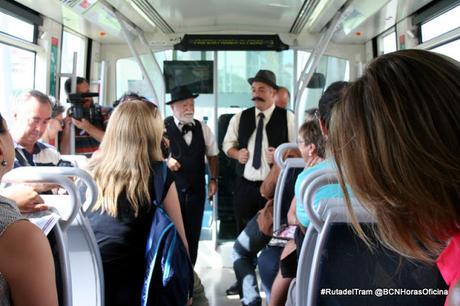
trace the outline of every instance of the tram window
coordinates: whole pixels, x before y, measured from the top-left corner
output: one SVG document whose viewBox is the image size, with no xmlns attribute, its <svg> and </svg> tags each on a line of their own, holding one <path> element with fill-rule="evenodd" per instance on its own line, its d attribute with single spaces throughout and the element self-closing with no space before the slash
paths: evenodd
<svg viewBox="0 0 460 306">
<path fill-rule="evenodd" d="M 35 26 L 32 24 L 4 13 L 0 12 L 0 32 L 2 32 L 29 42 L 34 42 L 34 36 Z"/>
<path fill-rule="evenodd" d="M 0 111 L 5 118 L 9 126 L 12 126 L 12 108 L 15 98 L 22 93 L 26 91 L 34 88 L 35 62 L 35 52 L 29 51 L 23 49 L 0 43 L 0 69 L 4 72 L 3 77 L 0 77 L 0 91 L 1 95 L 0 100 Z"/>
<path fill-rule="evenodd" d="M 434 48 L 429 51 L 431 51 L 439 53 L 450 57 L 460 62 L 460 52 L 459 54 L 460 46 L 460 39 L 453 41 Z"/>
<path fill-rule="evenodd" d="M 396 33 L 397 32 L 393 31 L 392 32 L 386 35 L 382 38 L 383 52 L 383 54 L 389 53 L 393 52 L 397 50 L 396 37 Z"/>
<path fill-rule="evenodd" d="M 443 34 L 460 27 L 460 4 L 454 8 L 426 22 L 421 24 L 421 30 L 422 42 L 425 42 Z"/>
<path fill-rule="evenodd" d="M 317 107 L 317 103 L 325 88 L 334 82 L 339 81 L 349 81 L 350 69 L 349 61 L 341 58 L 323 55 L 321 58 L 319 63 L 315 72 L 323 74 L 325 77 L 325 84 L 324 88 L 306 88 L 300 100 L 299 113 L 295 114 L 298 118 L 299 122 L 303 122 L 305 115 L 304 110 Z M 306 63 L 311 54 L 310 52 L 302 51 L 298 51 L 297 56 L 297 79 L 299 78 Z"/>
<path fill-rule="evenodd" d="M 218 82 L 219 114 L 224 113 L 235 113 L 243 108 L 252 107 L 250 86 L 247 81 L 249 77 L 253 77 L 259 69 L 267 69 L 273 71 L 276 76 L 278 85 L 287 87 L 292 93 L 294 76 L 294 50 L 282 51 L 284 52 L 266 51 L 262 52 L 252 51 L 222 51 L 218 52 Z"/>
<path fill-rule="evenodd" d="M 396 32 L 394 27 L 392 27 L 379 35 L 373 39 L 377 42 L 377 55 L 381 55 L 397 51 L 397 39 Z"/>
<path fill-rule="evenodd" d="M 63 34 L 62 44 L 61 67 L 61 73 L 72 73 L 73 65 L 73 58 L 74 52 L 77 52 L 77 65 L 76 70 L 77 76 L 85 76 L 86 60 L 86 56 L 87 40 L 83 37 L 75 34 L 68 31 L 64 31 Z M 68 77 L 61 77 L 60 82 L 60 103 L 65 105 L 66 101 L 66 96 L 64 88 L 64 84 L 67 78 Z"/>
<path fill-rule="evenodd" d="M 117 60 L 116 65 L 116 98 L 118 98 L 127 92 L 135 92 L 151 100 L 154 100 L 154 95 L 151 91 L 145 80 L 141 70 L 138 65 L 134 57 L 122 58 Z M 162 84 L 161 86 L 163 76 L 162 73 L 157 73 L 156 66 L 150 54 L 142 54 L 140 58 L 145 68 L 149 74 L 149 77 L 152 81 L 156 91 L 157 95 L 162 96 L 164 90 Z M 155 53 L 155 57 L 160 67 L 163 68 L 163 61 L 172 59 L 172 51 L 169 50 Z"/>
<path fill-rule="evenodd" d="M 124 58 L 117 60 L 116 65 L 116 87 L 117 97 L 121 96 L 127 92 L 135 92 L 139 94 L 148 98 L 153 94 L 146 93 L 147 86 L 144 85 L 143 75 L 141 70 L 137 64 L 136 60 L 132 57 L 130 58 Z M 141 60 L 145 63 L 146 55 L 141 55 Z"/>
<path fill-rule="evenodd" d="M 146 85 L 142 72 L 134 58 L 126 58 L 118 59 L 116 65 L 116 95 L 119 97 L 126 92 L 132 91 L 153 100 L 153 93 L 151 93 Z M 215 53 L 210 51 L 206 52 L 184 52 L 169 50 L 155 53 L 155 57 L 160 67 L 163 68 L 163 61 L 180 60 L 213 60 L 213 54 Z M 195 107 L 195 118 L 206 121 L 212 130 L 215 124 L 212 116 L 208 115 L 213 113 L 214 103 L 214 94 L 201 94 Z M 149 74 L 149 76 L 152 80 L 153 84 L 159 95 L 163 94 L 163 88 L 159 85 L 161 81 L 162 75 L 156 75 L 152 72 L 156 71 L 154 64 L 150 55 L 141 55 L 140 58 Z M 169 106 L 164 109 L 165 116 L 173 115 Z M 165 94 L 165 101 L 170 101 L 170 94 Z"/>
</svg>

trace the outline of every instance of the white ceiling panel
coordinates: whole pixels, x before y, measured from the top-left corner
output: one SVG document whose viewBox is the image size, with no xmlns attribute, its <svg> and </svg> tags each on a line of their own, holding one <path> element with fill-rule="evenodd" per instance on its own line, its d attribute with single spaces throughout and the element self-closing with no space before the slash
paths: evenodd
<svg viewBox="0 0 460 306">
<path fill-rule="evenodd" d="M 154 31 L 155 26 L 150 23 L 135 9 L 134 9 L 130 2 L 126 0 L 106 0 L 109 4 L 113 6 L 116 10 L 122 13 L 126 18 L 132 22 L 137 26 L 146 32 L 150 32 Z"/>
<path fill-rule="evenodd" d="M 62 4 L 59 0 L 15 0 L 18 2 L 65 26 L 80 34 L 103 43 L 118 43 L 123 42 L 120 36 L 110 32 L 109 21 L 105 24 L 95 24 L 94 20 L 89 20 L 82 15 L 79 14 L 67 6 Z M 92 0 L 95 4 L 96 1 Z"/>
<path fill-rule="evenodd" d="M 226 0 L 195 0 L 191 1 L 177 0 L 163 1 L 165 0 L 147 0 L 150 4 L 169 25 L 176 33 L 193 33 L 207 31 L 211 31 L 215 28 L 220 29 L 226 29 L 229 33 L 233 30 L 242 30 L 267 33 L 288 33 L 304 1 L 300 0 L 237 0 L 230 1 Z"/>
</svg>

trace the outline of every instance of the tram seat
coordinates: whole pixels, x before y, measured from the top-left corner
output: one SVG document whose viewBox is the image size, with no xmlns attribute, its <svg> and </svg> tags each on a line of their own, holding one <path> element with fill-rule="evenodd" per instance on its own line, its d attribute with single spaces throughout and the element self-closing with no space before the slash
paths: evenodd
<svg viewBox="0 0 460 306">
<path fill-rule="evenodd" d="M 316 211 L 313 210 L 312 201 L 315 191 L 322 186 L 338 182 L 335 173 L 330 171 L 324 171 L 307 178 L 302 190 L 305 209 L 309 215 L 311 222 L 302 245 L 297 273 L 297 279 L 294 294 L 296 298 L 296 305 L 345 305 L 355 306 L 366 305 L 443 305 L 446 297 L 438 290 L 446 290 L 447 286 L 435 265 L 428 265 L 423 263 L 412 261 L 384 247 L 374 236 L 372 229 L 375 224 L 370 214 L 355 199 L 352 203 L 357 219 L 372 242 L 372 250 L 357 236 L 351 227 L 346 205 L 343 199 L 328 199 L 321 202 Z M 428 289 L 439 294 L 426 295 Z"/>
<path fill-rule="evenodd" d="M 285 151 L 289 149 L 297 149 L 297 145 L 290 143 L 279 145 L 275 152 L 275 162 L 280 167 L 280 171 L 275 188 L 273 212 L 273 232 L 279 229 L 282 223 L 287 223 L 286 217 L 292 200 L 294 196 L 294 187 L 297 177 L 305 168 L 305 161 L 301 158 L 289 158 L 282 160 Z"/>
<path fill-rule="evenodd" d="M 280 174 L 279 179 L 277 183 L 280 187 L 279 190 L 279 194 L 275 194 L 274 198 L 273 215 L 273 221 L 274 219 L 273 227 L 274 231 L 278 230 L 282 224 L 287 224 L 287 215 L 292 201 L 294 197 L 294 188 L 297 177 L 305 168 L 305 162 L 300 158 L 288 158 L 286 161 L 286 166 Z"/>
<path fill-rule="evenodd" d="M 55 226 L 50 234 L 50 241 L 55 261 L 59 302 L 60 306 L 85 305 L 104 306 L 104 284 L 102 264 L 98 246 L 91 228 L 84 212 L 91 208 L 97 198 L 97 187 L 89 174 L 80 169 L 71 167 L 21 167 L 13 170 L 5 176 L 6 180 L 12 182 L 27 182 L 31 183 L 48 182 L 61 185 L 67 191 L 68 195 L 42 195 L 45 203 L 57 211 L 61 219 Z M 69 179 L 68 176 L 78 177 L 89 190 L 87 200 L 82 204 L 75 182 Z"/>
</svg>

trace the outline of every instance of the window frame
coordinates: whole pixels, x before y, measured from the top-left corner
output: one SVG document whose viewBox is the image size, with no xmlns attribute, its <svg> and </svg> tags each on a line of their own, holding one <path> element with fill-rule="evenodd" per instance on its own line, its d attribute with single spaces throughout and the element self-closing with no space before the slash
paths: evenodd
<svg viewBox="0 0 460 306">
<path fill-rule="evenodd" d="M 432 20 L 450 11 L 460 5 L 460 0 L 439 0 L 441 1 L 436 1 L 429 4 L 425 6 L 416 12 L 413 16 L 412 24 L 417 27 L 418 40 L 419 44 L 425 44 L 430 41 L 444 35 L 450 32 L 446 32 L 431 39 L 426 41 L 422 41 L 422 25 L 427 23 Z"/>
<path fill-rule="evenodd" d="M 58 74 L 59 75 L 57 84 L 58 88 L 58 96 L 56 99 L 63 105 L 67 105 L 67 101 L 63 102 L 61 101 L 61 97 L 63 94 L 66 95 L 65 92 L 61 92 L 62 86 L 61 82 L 65 79 L 67 79 L 67 77 L 62 76 L 62 73 L 73 73 L 71 72 L 62 72 L 62 68 L 64 40 L 64 33 L 66 32 L 70 34 L 78 37 L 84 40 L 83 61 L 82 65 L 83 71 L 80 76 L 77 71 L 77 76 L 87 78 L 89 72 L 87 71 L 88 65 L 88 58 L 91 58 L 88 54 L 89 46 L 89 38 L 75 31 L 68 27 L 63 26 L 61 32 L 61 36 L 60 41 L 61 41 L 59 53 Z M 92 81 L 88 79 L 88 83 Z M 77 66 L 78 64 L 78 57 L 77 59 Z M 91 82 L 90 85 L 91 87 Z"/>
<path fill-rule="evenodd" d="M 0 30 L 0 34 L 28 43 L 37 45 L 39 30 L 39 26 L 43 26 L 43 17 L 37 12 L 19 3 L 14 3 L 11 1 L 0 1 L 0 12 L 10 16 L 24 22 L 31 24 L 33 27 L 33 37 L 31 42 L 23 38 L 1 31 Z"/>
<path fill-rule="evenodd" d="M 377 52 L 376 56 L 379 56 L 387 53 L 384 52 L 384 47 L 383 43 L 384 39 L 393 33 L 394 33 L 395 39 L 395 43 L 396 49 L 390 52 L 398 51 L 398 38 L 396 26 L 392 26 L 375 37 L 376 51 Z"/>
</svg>

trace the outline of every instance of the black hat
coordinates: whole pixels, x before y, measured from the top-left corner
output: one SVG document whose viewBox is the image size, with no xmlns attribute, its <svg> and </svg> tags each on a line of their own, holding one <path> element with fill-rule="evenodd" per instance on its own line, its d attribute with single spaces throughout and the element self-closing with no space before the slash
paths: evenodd
<svg viewBox="0 0 460 306">
<path fill-rule="evenodd" d="M 177 86 L 171 89 L 171 101 L 166 102 L 167 105 L 170 105 L 172 103 L 177 102 L 175 101 L 185 100 L 189 98 L 195 98 L 199 96 L 198 94 L 194 94 L 190 91 L 188 87 L 184 85 L 180 86 Z"/>
<path fill-rule="evenodd" d="M 256 77 L 250 78 L 248 80 L 249 84 L 251 84 L 251 86 L 254 81 L 262 82 L 274 88 L 274 89 L 278 89 L 278 87 L 276 84 L 276 77 L 274 73 L 272 71 L 268 70 L 259 70 L 255 76 Z"/>
</svg>

